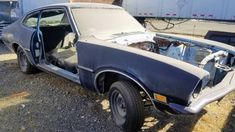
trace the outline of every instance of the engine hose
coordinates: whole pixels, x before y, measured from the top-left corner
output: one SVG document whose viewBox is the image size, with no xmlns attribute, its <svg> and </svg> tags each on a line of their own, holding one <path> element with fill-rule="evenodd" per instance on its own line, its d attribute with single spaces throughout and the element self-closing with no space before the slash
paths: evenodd
<svg viewBox="0 0 235 132">
<path fill-rule="evenodd" d="M 174 25 L 179 25 L 188 21 L 190 20 L 188 19 L 185 20 L 177 23 L 172 23 L 171 20 L 167 21 L 168 20 L 161 20 L 163 21 L 168 24 L 167 25 L 166 27 L 161 29 L 156 27 L 152 22 L 146 20 L 145 23 L 147 23 L 153 28 L 156 30 L 169 30 L 174 28 L 176 26 Z"/>
</svg>

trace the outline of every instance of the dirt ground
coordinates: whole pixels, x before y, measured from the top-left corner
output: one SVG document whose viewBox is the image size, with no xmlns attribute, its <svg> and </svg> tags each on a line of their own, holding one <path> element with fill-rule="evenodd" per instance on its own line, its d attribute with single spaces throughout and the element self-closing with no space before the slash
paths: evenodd
<svg viewBox="0 0 235 132">
<path fill-rule="evenodd" d="M 121 131 L 114 123 L 112 120 L 111 115 L 106 96 L 99 96 L 71 82 L 59 77 L 42 72 L 32 75 L 26 75 L 20 72 L 16 59 L 16 55 L 10 52 L 0 43 L 0 131 L 8 132 L 21 131 L 63 131 L 67 132 L 76 131 Z M 146 108 L 146 117 L 144 126 L 141 131 L 174 131 L 187 132 L 191 131 L 200 132 L 213 132 L 226 131 L 230 132 L 235 131 L 235 91 L 225 97 L 223 100 L 211 104 L 205 107 L 205 109 L 200 113 L 196 115 L 168 115 L 150 108 Z"/>
<path fill-rule="evenodd" d="M 152 31 L 156 31 L 166 33 L 183 34 L 193 36 L 197 36 L 204 37 L 207 33 L 209 30 L 214 31 L 231 32 L 235 33 L 235 23 L 233 22 L 226 22 L 220 21 L 222 22 L 216 21 L 197 20 L 171 20 L 170 22 L 175 24 L 174 28 L 170 28 L 173 25 L 169 25 L 168 29 L 164 30 L 156 30 L 149 24 L 148 23 L 146 28 Z M 153 19 L 146 19 L 156 27 L 154 28 L 161 29 L 165 29 L 167 26 L 169 24 L 161 20 Z M 176 23 L 181 23 L 179 24 Z"/>
</svg>

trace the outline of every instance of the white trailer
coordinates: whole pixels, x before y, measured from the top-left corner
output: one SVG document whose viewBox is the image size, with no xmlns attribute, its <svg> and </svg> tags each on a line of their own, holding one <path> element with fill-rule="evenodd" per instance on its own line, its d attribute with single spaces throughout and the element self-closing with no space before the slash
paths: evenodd
<svg viewBox="0 0 235 132">
<path fill-rule="evenodd" d="M 200 19 L 219 20 L 234 21 L 235 19 L 235 0 L 119 0 L 122 1 L 122 2 L 121 6 L 125 8 L 131 14 L 136 17 L 141 17 L 146 18 L 150 17 L 155 18 L 173 18 L 194 19 Z"/>
<path fill-rule="evenodd" d="M 112 4 L 114 0 L 36 0 L 38 1 L 32 0 L 18 0 L 18 9 L 17 7 L 18 12 L 19 12 L 21 13 L 17 16 L 21 16 L 25 14 L 29 11 L 37 8 L 43 6 L 51 4 L 64 3 L 81 2 L 86 2 L 105 3 Z"/>
<path fill-rule="evenodd" d="M 70 2 L 88 2 L 109 3 L 113 3 L 118 4 L 123 7 L 131 14 L 136 17 L 149 18 L 149 17 L 156 18 L 172 18 L 195 19 L 200 19 L 219 20 L 234 21 L 235 19 L 235 0 L 37 0 L 39 1 L 31 0 L 18 0 L 18 13 L 19 11 L 21 16 L 22 15 L 29 11 L 38 7 L 50 4 Z"/>
</svg>

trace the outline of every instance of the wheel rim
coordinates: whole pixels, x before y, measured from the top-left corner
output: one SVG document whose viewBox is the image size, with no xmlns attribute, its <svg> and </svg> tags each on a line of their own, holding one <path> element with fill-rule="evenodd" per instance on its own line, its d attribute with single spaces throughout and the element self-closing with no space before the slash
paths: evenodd
<svg viewBox="0 0 235 132">
<path fill-rule="evenodd" d="M 25 53 L 21 51 L 19 54 L 19 64 L 22 71 L 26 71 L 27 65 L 27 59 L 25 54 L 23 54 Z"/>
<path fill-rule="evenodd" d="M 115 121 L 118 125 L 122 125 L 124 124 L 126 120 L 127 110 L 125 101 L 123 97 L 119 91 L 116 90 L 112 92 L 110 100 L 111 102 L 111 107 L 112 111 Z"/>
</svg>

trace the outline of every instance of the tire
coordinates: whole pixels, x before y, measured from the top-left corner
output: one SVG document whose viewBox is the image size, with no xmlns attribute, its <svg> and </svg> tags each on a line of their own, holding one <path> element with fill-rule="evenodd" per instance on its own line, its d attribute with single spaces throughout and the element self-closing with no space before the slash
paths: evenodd
<svg viewBox="0 0 235 132">
<path fill-rule="evenodd" d="M 29 61 L 25 53 L 21 47 L 18 47 L 17 50 L 17 59 L 20 70 L 24 73 L 27 74 L 29 74 L 35 73 L 39 70 L 33 66 Z"/>
<path fill-rule="evenodd" d="M 143 125 L 144 121 L 144 106 L 141 95 L 135 86 L 128 82 L 122 81 L 116 81 L 118 82 L 113 83 L 110 88 L 109 97 L 110 105 L 112 113 L 113 119 L 117 125 L 125 131 L 130 131 L 132 132 L 140 130 Z"/>
</svg>

